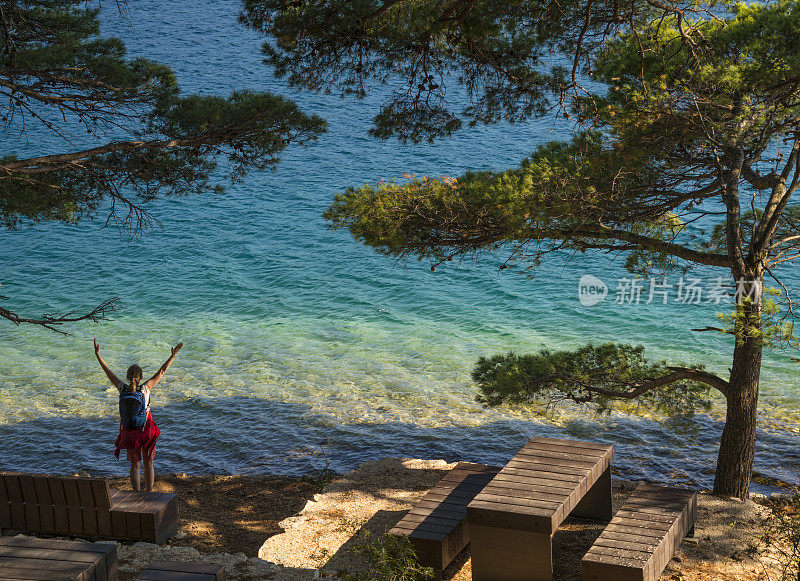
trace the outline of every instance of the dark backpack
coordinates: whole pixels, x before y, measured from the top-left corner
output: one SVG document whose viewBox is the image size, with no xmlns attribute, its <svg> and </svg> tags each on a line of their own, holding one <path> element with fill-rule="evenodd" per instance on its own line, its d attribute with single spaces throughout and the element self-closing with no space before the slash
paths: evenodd
<svg viewBox="0 0 800 581">
<path fill-rule="evenodd" d="M 140 429 L 144 428 L 147 417 L 147 409 L 145 403 L 145 395 L 140 391 L 135 391 L 121 390 L 119 398 L 119 409 L 121 421 L 121 427 L 129 429 Z"/>
</svg>

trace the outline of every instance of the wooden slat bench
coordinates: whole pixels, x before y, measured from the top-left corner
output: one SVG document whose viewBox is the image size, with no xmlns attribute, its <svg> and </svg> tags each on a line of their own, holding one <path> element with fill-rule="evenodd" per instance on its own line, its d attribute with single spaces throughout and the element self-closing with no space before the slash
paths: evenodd
<svg viewBox="0 0 800 581">
<path fill-rule="evenodd" d="M 157 561 L 152 563 L 149 567 L 138 576 L 135 581 L 225 581 L 225 571 L 224 566 L 218 564 L 214 564 L 190 562 L 179 562 Z"/>
<path fill-rule="evenodd" d="M 552 535 L 568 515 L 604 521 L 611 520 L 611 484 L 610 469 L 613 451 L 610 445 L 536 437 L 530 440 L 468 505 L 467 514 L 471 545 L 472 577 L 475 581 L 548 581 L 552 579 Z"/>
<path fill-rule="evenodd" d="M 389 532 L 396 535 L 407 535 L 414 546 L 419 562 L 424 566 L 431 567 L 440 574 L 469 542 L 469 534 L 465 520 L 467 504 L 477 495 L 499 470 L 500 468 L 464 462 L 460 462 L 443 477 Z"/>
<path fill-rule="evenodd" d="M 7 472 L 0 472 L 0 527 L 23 531 L 107 538 L 143 540 L 161 544 L 178 531 L 178 500 L 175 494 L 122 491 L 110 489 L 105 479 L 78 477 L 63 477 Z"/>
<path fill-rule="evenodd" d="M 655 581 L 667 565 L 685 536 L 692 534 L 697 515 L 697 492 L 678 488 L 643 485 L 637 487 L 595 542 L 581 562 L 582 581 Z"/>
<path fill-rule="evenodd" d="M 59 581 L 116 581 L 118 574 L 117 547 L 115 543 L 94 543 L 15 536 L 0 538 L 0 579 Z"/>
</svg>

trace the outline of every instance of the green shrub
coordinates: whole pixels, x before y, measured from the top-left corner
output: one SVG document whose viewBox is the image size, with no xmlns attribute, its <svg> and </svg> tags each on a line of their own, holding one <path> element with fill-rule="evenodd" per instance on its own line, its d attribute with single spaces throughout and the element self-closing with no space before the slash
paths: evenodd
<svg viewBox="0 0 800 581">
<path fill-rule="evenodd" d="M 777 558 L 780 577 L 776 581 L 800 581 L 800 495 L 796 494 L 792 499 L 785 501 L 777 501 L 772 504 L 772 514 L 766 523 L 763 538 L 764 542 L 775 552 Z"/>
<path fill-rule="evenodd" d="M 364 529 L 361 534 L 362 541 L 357 550 L 366 563 L 367 569 L 362 572 L 344 574 L 342 578 L 346 581 L 415 581 L 419 579 L 434 579 L 433 569 L 429 567 L 424 567 L 419 564 L 414 548 L 408 537 L 388 534 L 375 535 L 368 529 Z"/>
</svg>

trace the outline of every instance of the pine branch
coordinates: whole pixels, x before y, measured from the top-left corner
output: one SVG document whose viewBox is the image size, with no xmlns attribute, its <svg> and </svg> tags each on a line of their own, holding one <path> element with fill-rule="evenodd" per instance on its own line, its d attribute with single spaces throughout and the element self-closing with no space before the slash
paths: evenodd
<svg viewBox="0 0 800 581">
<path fill-rule="evenodd" d="M 76 315 L 74 310 L 61 314 L 43 314 L 38 318 L 26 318 L 6 308 L 0 307 L 0 316 L 12 322 L 17 325 L 26 324 L 38 325 L 58 333 L 65 335 L 70 334 L 57 327 L 69 323 L 87 320 L 96 323 L 108 319 L 109 314 L 119 311 L 121 298 L 115 297 L 103 302 L 88 313 L 81 315 Z M 0 297 L 4 299 L 8 297 Z"/>
</svg>

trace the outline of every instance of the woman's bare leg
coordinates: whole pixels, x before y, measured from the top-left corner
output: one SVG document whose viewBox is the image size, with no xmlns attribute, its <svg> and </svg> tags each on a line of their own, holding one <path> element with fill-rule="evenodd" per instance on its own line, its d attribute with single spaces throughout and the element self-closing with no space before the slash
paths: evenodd
<svg viewBox="0 0 800 581">
<path fill-rule="evenodd" d="M 133 491 L 140 491 L 140 462 L 137 460 L 131 460 L 130 479 Z"/>
<path fill-rule="evenodd" d="M 143 461 L 144 465 L 144 477 L 146 490 L 149 492 L 153 492 L 154 480 L 154 467 L 153 460 L 147 459 L 145 457 Z"/>
</svg>

